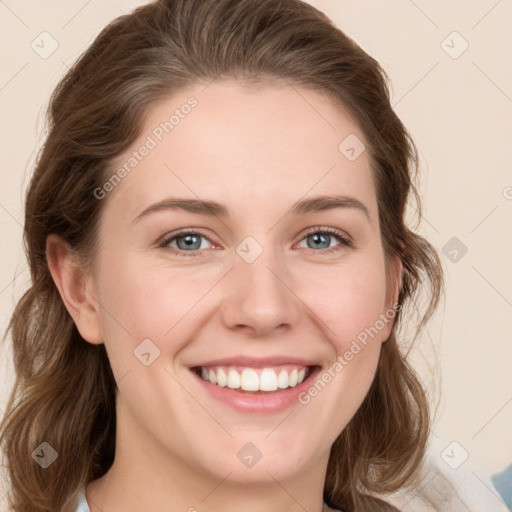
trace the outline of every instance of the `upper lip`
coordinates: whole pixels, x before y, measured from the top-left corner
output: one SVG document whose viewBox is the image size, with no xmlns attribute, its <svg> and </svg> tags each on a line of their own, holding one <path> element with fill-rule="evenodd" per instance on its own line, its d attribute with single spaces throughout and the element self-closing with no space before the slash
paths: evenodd
<svg viewBox="0 0 512 512">
<path fill-rule="evenodd" d="M 241 366 L 253 368 L 263 368 L 284 365 L 294 365 L 307 367 L 310 366 L 318 366 L 317 362 L 310 360 L 282 355 L 278 355 L 269 357 L 261 358 L 241 355 L 239 356 L 235 356 L 207 361 L 193 365 L 192 368 L 197 367 L 222 366 Z"/>
</svg>

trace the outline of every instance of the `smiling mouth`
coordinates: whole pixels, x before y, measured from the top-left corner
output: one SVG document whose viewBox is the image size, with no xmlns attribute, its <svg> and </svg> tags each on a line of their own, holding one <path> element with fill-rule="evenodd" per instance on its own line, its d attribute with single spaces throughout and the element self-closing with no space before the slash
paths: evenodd
<svg viewBox="0 0 512 512">
<path fill-rule="evenodd" d="M 256 368 L 233 366 L 220 366 L 198 367 L 191 368 L 202 380 L 222 388 L 226 388 L 245 393 L 261 393 L 263 394 L 277 392 L 296 387 L 307 379 L 315 367 L 313 366 L 289 365 L 282 365 L 280 366 L 261 368 Z"/>
</svg>

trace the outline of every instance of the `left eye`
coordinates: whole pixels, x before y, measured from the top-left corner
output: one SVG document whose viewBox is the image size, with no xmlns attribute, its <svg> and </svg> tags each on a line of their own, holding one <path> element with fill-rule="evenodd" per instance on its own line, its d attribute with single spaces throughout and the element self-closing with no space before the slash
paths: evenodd
<svg viewBox="0 0 512 512">
<path fill-rule="evenodd" d="M 312 240 L 312 243 L 307 243 L 307 248 L 312 249 L 323 249 L 320 251 L 313 251 L 325 254 L 338 250 L 344 247 L 353 247 L 352 241 L 341 231 L 329 229 L 317 229 L 306 234 L 301 240 Z M 189 256 L 196 256 L 195 252 L 208 248 L 203 246 L 202 240 L 206 240 L 212 243 L 205 235 L 195 231 L 188 231 L 179 233 L 163 240 L 159 247 L 169 249 L 178 254 Z M 333 238 L 338 240 L 340 243 L 333 247 L 329 247 Z M 328 247 L 322 247 L 325 243 Z M 170 245 L 175 243 L 176 246 Z"/>
<path fill-rule="evenodd" d="M 351 247 L 352 243 L 350 239 L 345 235 L 337 230 L 326 229 L 322 230 L 317 230 L 309 233 L 302 239 L 305 240 L 312 239 L 312 246 L 308 244 L 308 248 L 318 248 L 323 249 L 322 254 L 330 253 L 336 250 L 340 250 L 340 247 L 347 246 Z M 328 247 L 319 247 L 323 244 L 327 243 L 327 246 L 329 246 L 329 242 L 334 238 L 340 242 L 339 245 L 330 248 Z"/>
</svg>

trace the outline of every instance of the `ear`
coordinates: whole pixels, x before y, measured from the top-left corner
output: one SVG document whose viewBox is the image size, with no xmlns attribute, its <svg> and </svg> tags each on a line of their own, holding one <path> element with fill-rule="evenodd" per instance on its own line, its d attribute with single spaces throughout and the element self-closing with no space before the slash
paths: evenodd
<svg viewBox="0 0 512 512">
<path fill-rule="evenodd" d="M 386 301 L 384 313 L 386 324 L 384 328 L 381 332 L 381 338 L 383 342 L 388 339 L 395 323 L 397 310 L 398 299 L 402 283 L 402 274 L 403 266 L 401 257 L 397 254 L 390 258 L 387 270 L 387 286 Z"/>
<path fill-rule="evenodd" d="M 99 312 L 99 304 L 96 297 L 92 276 L 88 270 L 79 265 L 77 256 L 63 239 L 57 235 L 53 234 L 48 236 L 46 244 L 46 256 L 50 272 L 64 304 L 82 337 L 87 341 L 93 344 L 103 344 L 103 335 L 101 327 Z"/>
</svg>

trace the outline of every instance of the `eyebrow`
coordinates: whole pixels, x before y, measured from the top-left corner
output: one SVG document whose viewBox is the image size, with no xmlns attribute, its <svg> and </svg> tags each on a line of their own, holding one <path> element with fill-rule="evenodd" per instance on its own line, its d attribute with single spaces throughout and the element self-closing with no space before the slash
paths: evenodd
<svg viewBox="0 0 512 512">
<path fill-rule="evenodd" d="M 135 222 L 152 213 L 167 210 L 180 210 L 192 213 L 204 215 L 222 217 L 224 218 L 229 216 L 229 209 L 224 205 L 215 201 L 184 198 L 169 198 L 156 203 L 143 210 L 134 220 Z M 301 200 L 294 203 L 287 214 L 301 215 L 340 208 L 350 208 L 361 212 L 370 220 L 369 210 L 362 202 L 355 198 L 347 196 L 334 195 L 323 195 Z"/>
</svg>

